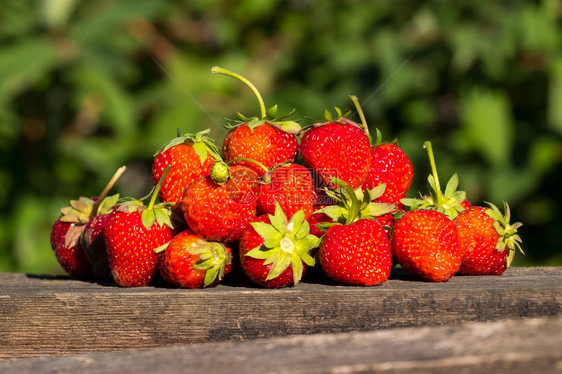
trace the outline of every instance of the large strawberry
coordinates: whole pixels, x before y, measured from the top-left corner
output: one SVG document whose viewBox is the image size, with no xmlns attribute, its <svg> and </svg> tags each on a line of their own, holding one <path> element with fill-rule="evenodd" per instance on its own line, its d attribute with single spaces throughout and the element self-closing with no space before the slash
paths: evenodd
<svg viewBox="0 0 562 374">
<path fill-rule="evenodd" d="M 202 176 L 210 174 L 210 169 L 213 163 L 220 158 L 219 152 L 213 141 L 208 135 L 211 130 L 206 130 L 195 134 L 180 134 L 162 147 L 155 155 L 152 170 L 153 185 L 156 185 L 161 178 L 166 168 L 171 167 L 165 180 L 160 190 L 159 196 L 162 201 L 180 204 L 182 199 L 185 188 L 192 182 Z"/>
<path fill-rule="evenodd" d="M 114 175 L 99 196 L 92 198 L 81 197 L 77 200 L 72 200 L 68 206 L 61 209 L 61 215 L 54 224 L 51 233 L 50 239 L 52 248 L 59 263 L 66 272 L 71 276 L 75 278 L 86 278 L 92 275 L 92 271 L 93 257 L 89 255 L 93 254 L 87 242 L 80 240 L 82 234 L 91 220 L 97 220 L 97 215 L 103 215 L 109 212 L 120 196 L 117 195 L 106 197 L 109 191 L 127 167 L 122 166 Z M 93 275 L 98 275 L 95 270 Z"/>
<path fill-rule="evenodd" d="M 418 276 L 425 280 L 439 282 L 446 281 L 458 271 L 462 260 L 462 253 L 456 227 L 450 219 L 444 214 L 435 210 L 418 210 L 408 212 L 394 223 L 391 233 L 391 241 L 392 253 L 400 265 L 411 274 Z"/>
<path fill-rule="evenodd" d="M 337 108 L 338 119 L 334 120 L 329 112 L 325 112 L 326 123 L 315 123 L 312 127 L 305 131 L 301 138 L 300 151 L 305 164 L 310 168 L 327 184 L 332 188 L 337 187 L 330 183 L 330 178 L 337 178 L 344 181 L 354 189 L 361 186 L 366 180 L 370 166 L 370 144 L 368 135 L 362 127 L 349 119 Z"/>
<path fill-rule="evenodd" d="M 121 287 L 135 287 L 148 285 L 158 274 L 158 264 L 160 255 L 154 251 L 159 247 L 167 244 L 173 238 L 173 229 L 171 221 L 171 210 L 168 204 L 164 203 L 156 204 L 156 199 L 165 176 L 165 172 L 160 181 L 153 190 L 149 204 L 145 206 L 142 201 L 132 199 L 116 207 L 110 215 L 105 225 L 105 237 L 110 268 L 114 281 Z"/>
<path fill-rule="evenodd" d="M 259 92 L 251 82 L 239 74 L 214 66 L 211 71 L 216 74 L 223 74 L 239 80 L 248 86 L 258 99 L 261 113 L 260 117 L 247 117 L 237 112 L 238 119 L 227 126 L 230 130 L 224 140 L 222 148 L 223 155 L 226 162 L 238 159 L 238 163 L 254 169 L 261 176 L 264 172 L 262 168 L 256 168 L 254 163 L 246 163 L 239 159 L 250 159 L 261 163 L 268 169 L 277 164 L 294 161 L 298 151 L 298 142 L 295 135 L 301 129 L 297 122 L 286 120 L 294 111 L 284 116 L 277 117 L 277 105 L 267 110 Z"/>
<path fill-rule="evenodd" d="M 191 230 L 187 229 L 173 237 L 169 244 L 165 249 L 160 260 L 160 273 L 163 279 L 172 284 L 180 287 L 193 289 L 209 287 L 215 285 L 222 280 L 224 276 L 230 272 L 231 268 L 231 249 L 227 246 L 221 243 L 215 242 L 208 242 L 197 236 Z"/>
<path fill-rule="evenodd" d="M 274 215 L 263 215 L 253 220 L 241 238 L 239 245 L 240 262 L 243 270 L 249 279 L 263 287 L 274 288 L 296 285 L 300 282 L 302 276 L 308 266 L 314 266 L 314 260 L 310 253 L 319 243 L 318 237 L 309 234 L 309 225 L 305 218 L 303 210 L 298 210 L 289 220 L 277 202 Z"/>
<path fill-rule="evenodd" d="M 522 224 L 518 222 L 510 225 L 510 210 L 508 204 L 504 203 L 505 215 L 494 205 L 489 202 L 490 208 L 480 207 L 471 207 L 461 212 L 453 221 L 458 230 L 460 246 L 463 251 L 463 259 L 458 273 L 474 275 L 500 275 L 511 265 L 516 248 L 523 253 L 520 245 L 521 239 L 517 234 L 517 230 Z"/>
<path fill-rule="evenodd" d="M 230 167 L 222 161 L 217 161 L 212 167 L 210 175 L 199 178 L 187 187 L 182 202 L 182 208 L 185 220 L 191 230 L 197 235 L 207 240 L 214 241 L 229 242 L 239 240 L 249 223 L 257 214 L 257 200 L 260 187 L 257 174 L 253 170 L 241 165 L 237 165 Z"/>
<path fill-rule="evenodd" d="M 329 193 L 339 204 L 325 207 L 316 212 L 324 213 L 332 219 L 333 223 L 322 223 L 317 226 L 328 230 L 323 236 L 318 255 L 322 268 L 326 275 L 341 284 L 370 286 L 383 283 L 388 279 L 392 263 L 389 239 L 385 230 L 376 220 L 376 216 L 385 215 L 396 208 L 390 204 L 382 204 L 372 202 L 384 192 L 384 185 L 378 186 L 371 191 L 367 190 L 363 193 L 360 187 L 354 190 L 344 182 L 336 179 L 331 179 L 334 184 L 341 186 L 339 190 Z"/>
<path fill-rule="evenodd" d="M 276 204 L 279 203 L 284 213 L 289 217 L 302 209 L 306 219 L 313 213 L 314 194 L 314 190 L 312 177 L 308 169 L 299 164 L 287 163 L 273 168 L 265 175 L 258 201 L 258 211 L 263 214 L 274 214 Z"/>
</svg>

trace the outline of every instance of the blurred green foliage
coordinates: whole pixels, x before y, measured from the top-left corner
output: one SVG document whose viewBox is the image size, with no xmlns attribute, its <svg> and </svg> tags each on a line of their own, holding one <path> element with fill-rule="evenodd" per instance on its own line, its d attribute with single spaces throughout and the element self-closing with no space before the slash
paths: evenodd
<svg viewBox="0 0 562 374">
<path fill-rule="evenodd" d="M 257 114 L 257 105 L 249 90 L 233 80 L 212 75 L 209 69 L 215 64 L 245 74 L 263 93 L 268 106 L 278 103 L 282 112 L 296 107 L 298 117 L 321 117 L 325 107 L 353 108 L 347 94 L 359 96 L 371 128 L 379 128 L 387 141 L 397 138 L 414 163 L 415 178 L 410 195 L 425 189 L 425 179 L 429 171 L 422 141 L 432 140 L 442 180 L 459 171 L 461 185 L 473 203 L 509 201 L 515 218 L 525 223 L 521 231 L 527 256 L 516 256 L 516 264 L 562 264 L 558 235 L 561 229 L 562 91 L 562 4 L 558 1 L 460 2 L 261 0 L 221 1 L 168 1 L 2 0 L 0 10 L 0 270 L 48 273 L 62 273 L 50 249 L 49 233 L 59 208 L 81 195 L 96 196 L 116 169 L 123 164 L 130 166 L 116 188 L 123 194 L 139 197 L 149 191 L 152 154 L 180 128 L 183 133 L 210 128 L 220 144 L 226 132 L 218 125 L 237 111 Z"/>
</svg>

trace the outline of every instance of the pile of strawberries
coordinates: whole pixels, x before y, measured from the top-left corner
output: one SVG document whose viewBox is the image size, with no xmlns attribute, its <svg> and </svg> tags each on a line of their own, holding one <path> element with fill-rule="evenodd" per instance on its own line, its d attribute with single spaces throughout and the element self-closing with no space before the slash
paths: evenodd
<svg viewBox="0 0 562 374">
<path fill-rule="evenodd" d="M 361 118 L 361 124 L 352 121 L 336 107 L 336 119 L 326 110 L 324 120 L 303 128 L 288 115 L 277 116 L 277 105 L 267 109 L 257 89 L 245 77 L 215 66 L 211 72 L 233 77 L 245 83 L 259 99 L 260 117 L 246 117 L 239 112 L 219 150 L 206 131 L 195 134 L 179 134 L 155 154 L 152 170 L 154 190 L 142 200 L 107 194 L 126 167 L 120 168 L 99 197 L 72 200 L 54 224 L 51 235 L 52 248 L 65 271 L 74 278 L 111 279 L 120 286 L 128 287 L 148 285 L 159 277 L 171 285 L 188 288 L 200 288 L 216 285 L 234 268 L 241 270 L 250 280 L 264 287 L 276 288 L 299 284 L 308 267 L 319 266 L 335 283 L 349 285 L 377 285 L 387 281 L 393 266 L 398 264 L 410 273 L 426 281 L 446 281 L 455 274 L 501 274 L 511 263 L 515 249 L 522 250 L 517 230 L 521 223 L 510 224 L 509 207 L 505 203 L 504 214 L 492 203 L 487 207 L 471 206 L 464 192 L 457 191 L 458 177 L 454 174 L 442 192 L 438 178 L 431 143 L 425 142 L 432 172 L 428 179 L 430 191 L 414 199 L 406 197 L 413 175 L 412 163 L 395 142 L 382 142 L 379 130 L 373 143 L 357 97 L 350 96 Z"/>
</svg>

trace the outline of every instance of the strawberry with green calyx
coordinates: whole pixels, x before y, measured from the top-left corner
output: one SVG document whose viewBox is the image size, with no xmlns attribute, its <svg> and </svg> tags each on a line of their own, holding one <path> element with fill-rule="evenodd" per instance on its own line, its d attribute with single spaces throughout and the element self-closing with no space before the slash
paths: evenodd
<svg viewBox="0 0 562 374">
<path fill-rule="evenodd" d="M 262 214 L 274 214 L 275 210 L 276 204 L 280 204 L 283 211 L 287 216 L 291 216 L 302 209 L 306 219 L 312 214 L 313 210 L 314 190 L 312 177 L 309 171 L 304 166 L 292 163 L 283 163 L 270 169 L 262 178 L 261 192 L 258 198 L 258 211 Z"/>
<path fill-rule="evenodd" d="M 519 222 L 510 225 L 511 214 L 508 204 L 504 202 L 504 215 L 494 204 L 488 203 L 489 208 L 481 207 L 471 207 L 459 213 L 453 222 L 457 226 L 460 245 L 463 251 L 463 259 L 459 270 L 459 274 L 482 275 L 500 275 L 511 265 L 516 249 L 524 254 L 520 244 L 522 239 L 517 234 L 517 229 L 523 225 Z"/>
<path fill-rule="evenodd" d="M 391 240 L 392 254 L 397 261 L 406 271 L 427 281 L 441 282 L 446 281 L 454 275 L 460 267 L 463 256 L 456 227 L 446 215 L 436 210 L 415 210 L 406 213 L 394 223 L 391 232 Z"/>
<path fill-rule="evenodd" d="M 156 185 L 167 167 L 171 166 L 169 173 L 162 185 L 159 194 L 160 199 L 165 202 L 180 204 L 185 188 L 192 182 L 202 176 L 210 174 L 210 168 L 215 161 L 221 159 L 220 153 L 213 140 L 209 135 L 210 130 L 208 129 L 194 134 L 180 134 L 179 129 L 177 137 L 171 140 L 156 152 L 152 168 L 152 174 L 153 184 Z"/>
<path fill-rule="evenodd" d="M 371 159 L 369 172 L 362 189 L 372 189 L 381 184 L 385 183 L 386 187 L 384 194 L 379 197 L 377 201 L 395 204 L 399 204 L 400 200 L 405 197 L 413 178 L 413 168 L 411 162 L 405 152 L 399 148 L 396 140 L 392 142 L 382 142 L 382 135 L 377 128 L 377 136 L 375 142 L 371 147 L 370 158 Z M 354 104 L 359 115 L 364 129 L 369 134 L 368 126 L 362 109 L 356 96 L 351 95 L 350 97 Z"/>
<path fill-rule="evenodd" d="M 156 199 L 163 182 L 170 168 L 169 166 L 149 196 L 140 200 L 132 199 L 127 199 L 112 211 L 107 221 L 105 229 L 105 238 L 110 268 L 114 281 L 121 287 L 136 287 L 148 285 L 158 274 L 158 264 L 160 255 L 154 251 L 159 247 L 168 245 L 174 233 L 171 217 L 172 212 L 169 203 L 162 203 L 156 204 Z M 143 200 L 151 196 L 148 206 L 144 205 Z"/>
<path fill-rule="evenodd" d="M 95 261 L 97 250 L 90 250 L 89 243 L 81 240 L 82 235 L 91 220 L 97 220 L 96 217 L 102 216 L 111 210 L 119 198 L 119 195 L 106 197 L 108 193 L 122 173 L 127 169 L 123 165 L 115 174 L 99 196 L 91 199 L 85 197 L 81 197 L 77 200 L 72 200 L 68 206 L 61 209 L 61 216 L 58 218 L 53 226 L 50 239 L 53 250 L 58 261 L 65 271 L 73 278 L 86 278 L 92 276 L 92 265 L 96 268 Z M 92 259 L 92 263 L 88 260 Z"/>
<path fill-rule="evenodd" d="M 333 197 L 341 202 L 336 206 L 329 206 L 320 210 L 332 218 L 335 222 L 317 225 L 327 230 L 322 239 L 318 255 L 323 270 L 326 275 L 341 284 L 370 286 L 381 284 L 389 278 L 392 262 L 390 244 L 388 236 L 385 230 L 375 219 L 375 215 L 388 213 L 395 208 L 389 204 L 378 204 L 372 202 L 372 197 L 383 192 L 366 190 L 360 201 L 356 192 L 342 180 L 333 179 L 332 181 L 341 187 L 341 192 Z M 377 189 L 384 191 L 384 184 Z"/>
<path fill-rule="evenodd" d="M 210 287 L 215 285 L 221 281 L 225 275 L 229 273 L 231 269 L 231 249 L 222 243 L 206 241 L 195 235 L 191 230 L 187 229 L 173 237 L 168 246 L 157 249 L 157 252 L 163 252 L 159 267 L 162 278 L 169 283 L 180 287 L 193 289 Z"/>
<path fill-rule="evenodd" d="M 444 194 L 442 191 L 439 180 L 431 143 L 430 141 L 426 141 L 423 146 L 427 151 L 432 172 L 428 177 L 429 191 L 429 195 L 422 196 L 418 199 L 403 198 L 399 201 L 411 210 L 429 209 L 441 212 L 451 219 L 453 219 L 470 204 L 466 198 L 466 193 L 463 191 L 457 191 L 459 180 L 456 173 L 451 177 L 446 186 Z"/>
<path fill-rule="evenodd" d="M 298 151 L 298 142 L 295 135 L 301 131 L 299 123 L 286 119 L 293 114 L 294 110 L 283 116 L 277 116 L 277 105 L 267 109 L 259 92 L 251 82 L 239 74 L 215 66 L 210 70 L 215 74 L 220 74 L 232 77 L 246 84 L 252 91 L 258 100 L 261 112 L 260 117 L 247 117 L 237 112 L 238 119 L 225 126 L 230 130 L 224 140 L 222 148 L 225 161 L 248 158 L 260 162 L 268 168 L 284 162 L 294 162 Z M 265 172 L 251 164 L 244 165 L 254 169 L 259 176 Z"/>
<path fill-rule="evenodd" d="M 277 202 L 274 215 L 263 215 L 252 221 L 240 240 L 239 249 L 241 266 L 246 276 L 254 282 L 264 287 L 275 288 L 297 285 L 301 279 L 308 266 L 314 266 L 315 261 L 310 252 L 319 245 L 319 239 L 309 233 L 310 227 L 302 210 L 297 211 L 289 220 Z"/>
<path fill-rule="evenodd" d="M 329 111 L 325 110 L 325 122 L 314 124 L 303 133 L 301 137 L 300 150 L 304 163 L 315 173 L 331 188 L 338 188 L 331 183 L 329 178 L 337 178 L 344 181 L 354 189 L 364 184 L 370 168 L 370 142 L 368 134 L 360 125 L 345 117 L 350 113 L 342 114 L 341 109 L 335 108 L 338 117 L 335 121 Z"/>
<path fill-rule="evenodd" d="M 257 216 L 257 200 L 260 189 L 259 177 L 254 170 L 242 165 L 236 165 L 230 166 L 222 161 L 218 161 L 213 164 L 210 175 L 204 176 L 191 183 L 186 189 L 182 202 L 182 209 L 186 223 L 195 234 L 209 241 L 231 242 L 239 240 L 250 221 Z"/>
</svg>

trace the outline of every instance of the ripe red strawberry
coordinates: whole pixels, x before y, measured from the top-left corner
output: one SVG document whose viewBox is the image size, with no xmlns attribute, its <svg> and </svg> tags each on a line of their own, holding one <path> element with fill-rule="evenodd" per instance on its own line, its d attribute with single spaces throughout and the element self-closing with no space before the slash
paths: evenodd
<svg viewBox="0 0 562 374">
<path fill-rule="evenodd" d="M 329 216 L 325 214 L 320 212 L 321 213 L 313 213 L 307 220 L 310 226 L 310 234 L 319 237 L 323 236 L 325 232 L 320 229 L 317 225 L 322 226 L 323 223 L 330 223 L 333 221 L 332 220 Z"/>
<path fill-rule="evenodd" d="M 254 219 L 241 238 L 239 245 L 240 262 L 243 270 L 247 277 L 254 282 L 264 287 L 273 288 L 284 287 L 298 284 L 306 270 L 307 266 L 314 266 L 314 260 L 310 254 L 313 249 L 320 243 L 317 237 L 309 234 L 309 225 L 305 218 L 302 210 L 298 211 L 288 221 L 279 204 L 276 204 L 275 215 L 263 215 Z"/>
<path fill-rule="evenodd" d="M 313 213 L 314 188 L 311 174 L 306 168 L 300 165 L 290 163 L 273 168 L 266 176 L 266 181 L 262 186 L 258 201 L 258 211 L 263 214 L 274 214 L 276 203 L 279 203 L 284 213 L 290 217 L 298 211 L 302 209 L 306 219 Z"/>
<path fill-rule="evenodd" d="M 208 137 L 209 129 L 195 134 L 180 134 L 165 145 L 155 154 L 152 170 L 153 185 L 156 185 L 161 178 L 166 168 L 171 165 L 170 170 L 160 190 L 159 196 L 162 201 L 180 204 L 182 199 L 185 188 L 192 182 L 202 176 L 210 174 L 210 169 L 213 163 L 220 158 L 219 152 L 214 144 L 212 139 Z"/>
<path fill-rule="evenodd" d="M 156 198 L 166 175 L 166 171 L 153 191 L 148 207 L 138 200 L 132 200 L 122 204 L 115 208 L 107 220 L 105 228 L 105 237 L 109 264 L 114 281 L 121 287 L 135 287 L 148 285 L 158 274 L 158 265 L 160 254 L 156 253 L 155 249 L 168 243 L 173 238 L 173 230 L 170 217 L 172 213 L 167 204 L 155 204 Z"/>
<path fill-rule="evenodd" d="M 388 236 L 383 228 L 376 221 L 369 219 L 362 219 L 353 223 L 344 225 L 337 225 L 330 227 L 323 237 L 319 252 L 320 263 L 324 272 L 331 278 L 340 284 L 369 286 L 381 284 L 389 278 L 392 263 L 390 245 Z"/>
<path fill-rule="evenodd" d="M 521 223 L 510 224 L 510 211 L 506 202 L 504 216 L 495 205 L 489 204 L 491 208 L 477 207 L 472 207 L 463 211 L 452 221 L 457 226 L 460 245 L 463 252 L 463 259 L 458 273 L 474 275 L 501 275 L 512 262 L 516 247 L 523 253 L 520 245 L 521 239 L 516 233 Z"/>
<path fill-rule="evenodd" d="M 444 214 L 434 210 L 417 210 L 408 212 L 401 218 L 396 221 L 391 231 L 391 241 L 392 253 L 400 265 L 411 274 L 418 276 L 425 280 L 439 282 L 446 281 L 458 271 L 462 260 L 462 251 L 460 246 L 456 225 Z"/>
<path fill-rule="evenodd" d="M 58 218 L 53 226 L 50 239 L 52 248 L 59 263 L 66 272 L 73 278 L 89 278 L 92 274 L 92 266 L 87 255 L 89 250 L 88 243 L 81 240 L 81 236 L 90 221 L 98 216 L 109 212 L 120 196 L 116 195 L 110 197 L 106 197 L 108 193 L 122 173 L 126 170 L 126 167 L 121 167 L 115 174 L 99 196 L 91 199 L 85 197 L 81 197 L 77 200 L 72 200 L 68 206 L 61 209 L 61 216 Z"/>
<path fill-rule="evenodd" d="M 225 275 L 229 273 L 231 269 L 231 249 L 223 244 L 216 242 L 208 242 L 197 236 L 191 230 L 187 229 L 173 237 L 169 244 L 165 249 L 160 260 L 160 272 L 163 278 L 172 285 L 190 289 L 210 287 L 215 285 L 221 281 Z"/>
<path fill-rule="evenodd" d="M 357 188 L 365 182 L 370 166 L 370 149 L 369 138 L 365 131 L 356 123 L 347 119 L 338 108 L 336 108 L 339 118 L 333 122 L 331 115 L 326 111 L 326 122 L 315 124 L 304 133 L 301 138 L 300 151 L 305 164 L 311 169 L 327 184 L 332 188 L 337 187 L 330 183 L 330 178 L 337 178 L 344 181 L 353 188 Z"/>
<path fill-rule="evenodd" d="M 92 218 L 85 226 L 81 236 L 80 237 L 80 243 L 89 262 L 91 264 L 92 276 L 98 279 L 111 279 L 111 273 L 110 271 L 105 242 L 105 227 L 110 214 L 106 213 Z"/>
<path fill-rule="evenodd" d="M 211 169 L 211 175 L 202 177 L 195 181 L 187 187 L 182 202 L 182 208 L 187 225 L 197 235 L 210 241 L 230 242 L 239 240 L 250 221 L 256 216 L 257 199 L 260 188 L 257 175 L 253 170 L 243 166 L 233 166 L 229 168 L 224 162 L 216 162 Z"/>
<path fill-rule="evenodd" d="M 260 94 L 254 85 L 243 76 L 219 67 L 213 67 L 211 71 L 216 74 L 223 74 L 239 80 L 248 86 L 256 96 L 260 105 L 261 117 L 247 117 L 237 112 L 238 120 L 226 127 L 231 130 L 224 139 L 222 149 L 224 160 L 228 162 L 241 159 L 238 163 L 253 169 L 259 176 L 264 173 L 264 169 L 256 167 L 255 163 L 247 163 L 242 159 L 250 159 L 262 164 L 266 170 L 275 165 L 285 162 L 294 162 L 298 151 L 298 142 L 295 136 L 300 130 L 300 125 L 293 121 L 284 121 L 295 112 L 294 111 L 284 116 L 277 117 L 277 105 L 267 110 Z"/>
</svg>

